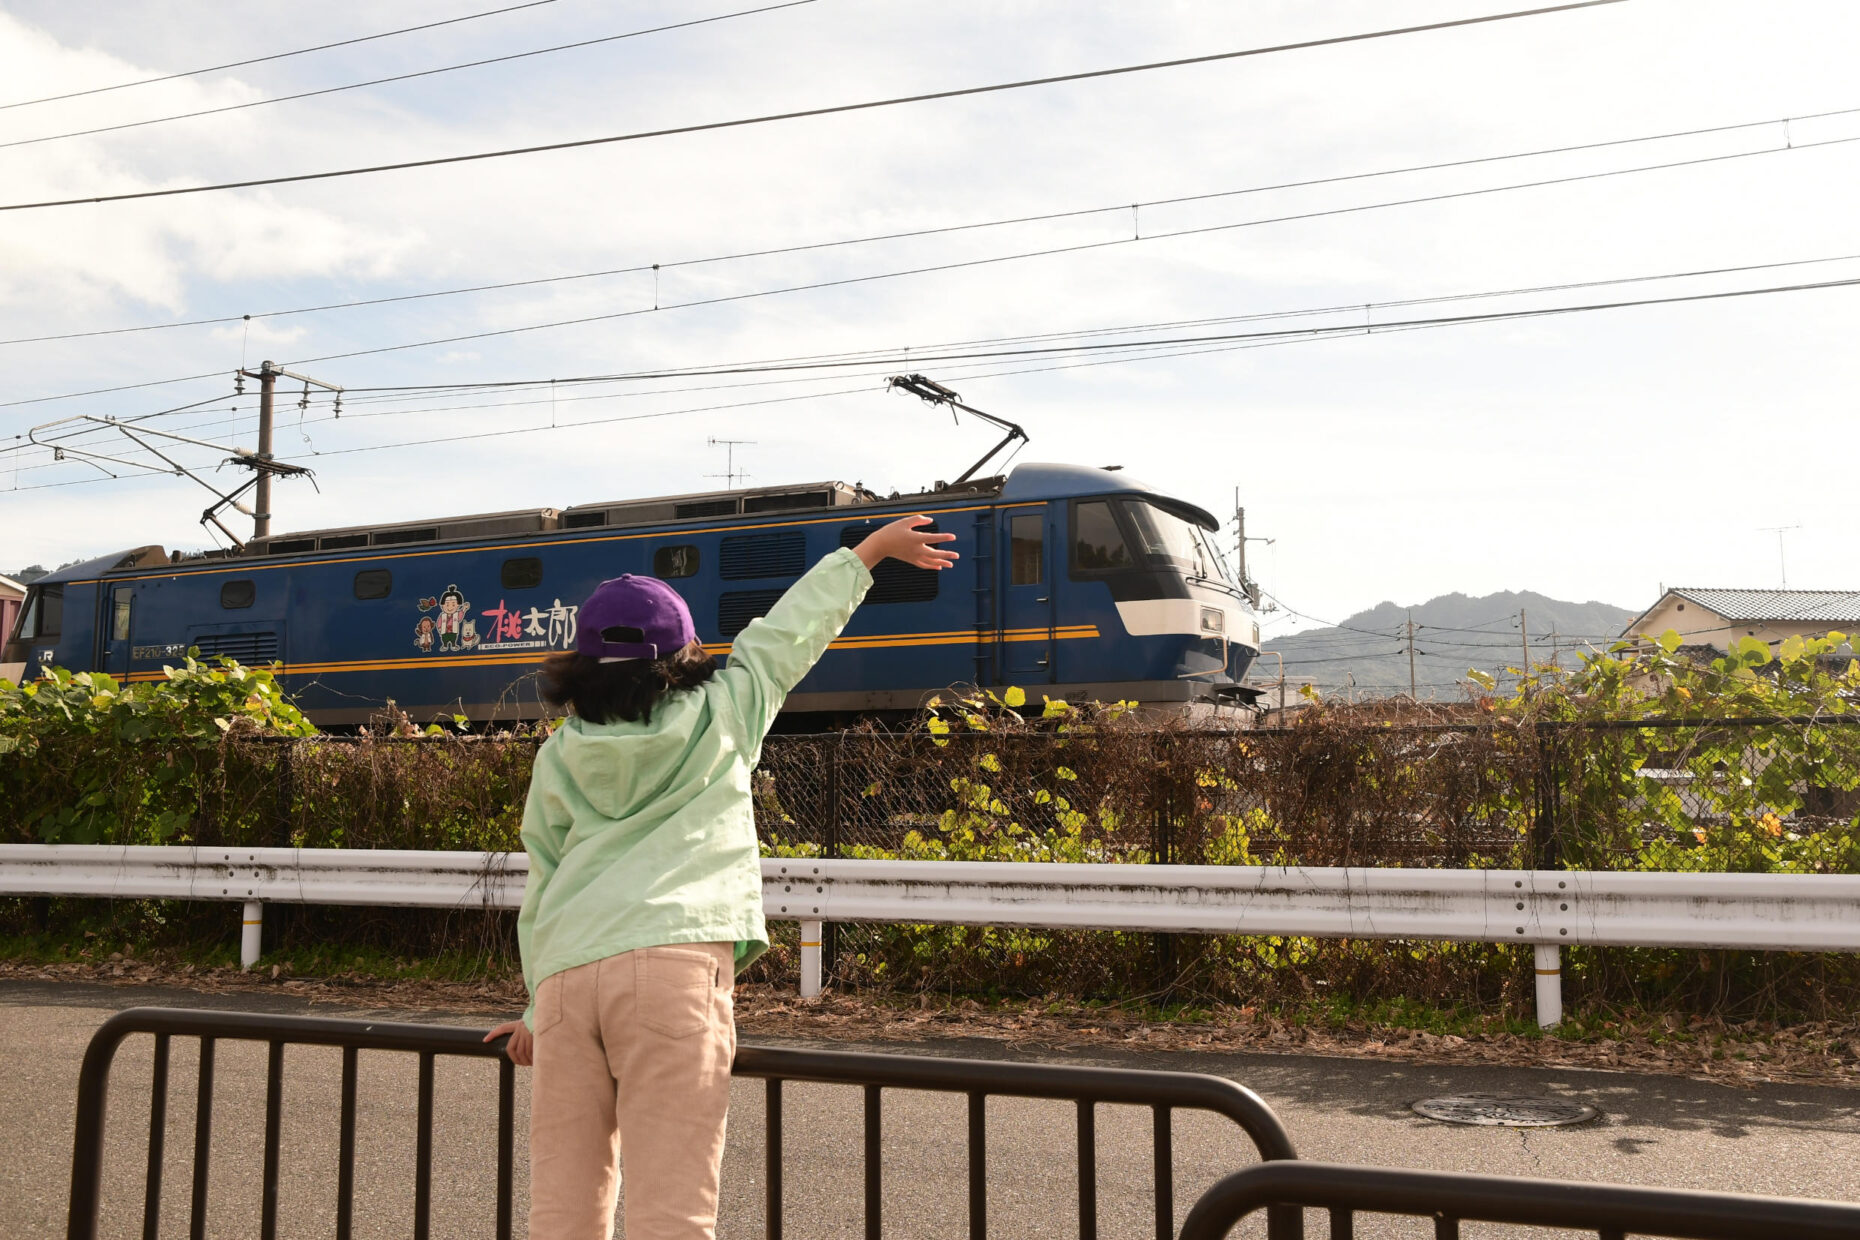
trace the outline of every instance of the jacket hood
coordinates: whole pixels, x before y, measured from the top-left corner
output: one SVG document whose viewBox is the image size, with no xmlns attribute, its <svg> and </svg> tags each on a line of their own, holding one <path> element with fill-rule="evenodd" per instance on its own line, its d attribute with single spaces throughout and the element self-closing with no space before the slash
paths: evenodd
<svg viewBox="0 0 1860 1240">
<path fill-rule="evenodd" d="M 595 724 L 570 716 L 552 736 L 562 767 L 590 806 L 609 819 L 624 820 L 654 800 L 681 775 L 687 753 L 701 729 L 704 695 L 702 691 L 671 693 L 654 704 L 650 722 L 622 721 Z"/>
</svg>

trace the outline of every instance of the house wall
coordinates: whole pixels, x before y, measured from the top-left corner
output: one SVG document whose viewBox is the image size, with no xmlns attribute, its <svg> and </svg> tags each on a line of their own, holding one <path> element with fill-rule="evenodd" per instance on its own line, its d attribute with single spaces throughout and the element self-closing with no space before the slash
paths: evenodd
<svg viewBox="0 0 1860 1240">
<path fill-rule="evenodd" d="M 1741 638 L 1752 636 L 1773 644 L 1791 636 L 1809 637 L 1823 635 L 1837 627 L 1825 623 L 1780 621 L 1734 623 L 1707 608 L 1669 593 L 1637 624 L 1629 635 L 1655 639 L 1669 629 L 1679 632 L 1687 645 L 1709 644 L 1722 651 Z"/>
</svg>

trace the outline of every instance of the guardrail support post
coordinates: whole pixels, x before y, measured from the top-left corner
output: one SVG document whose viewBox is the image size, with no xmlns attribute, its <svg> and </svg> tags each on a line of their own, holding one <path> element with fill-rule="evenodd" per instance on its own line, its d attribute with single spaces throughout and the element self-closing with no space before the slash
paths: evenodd
<svg viewBox="0 0 1860 1240">
<path fill-rule="evenodd" d="M 816 997 L 822 989 L 822 956 L 821 947 L 823 923 L 819 920 L 801 920 L 800 925 L 801 965 L 800 995 L 804 998 Z"/>
<path fill-rule="evenodd" d="M 1534 953 L 1537 1015 L 1540 1028 L 1553 1028 L 1562 1020 L 1562 1001 L 1559 945 L 1553 944 L 1537 944 Z"/>
<path fill-rule="evenodd" d="M 246 901 L 243 906 L 241 945 L 241 968 L 248 971 L 256 964 L 262 952 L 263 926 L 263 903 L 259 901 Z"/>
</svg>

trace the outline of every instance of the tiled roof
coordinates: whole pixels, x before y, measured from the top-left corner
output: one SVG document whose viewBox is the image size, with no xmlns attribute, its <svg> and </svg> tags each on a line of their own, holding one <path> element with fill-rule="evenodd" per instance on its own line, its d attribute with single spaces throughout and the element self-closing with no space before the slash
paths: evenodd
<svg viewBox="0 0 1860 1240">
<path fill-rule="evenodd" d="M 1732 621 L 1784 621 L 1814 623 L 1860 623 L 1860 591 L 1769 590 L 1720 589 L 1675 587 L 1668 591 Z"/>
</svg>

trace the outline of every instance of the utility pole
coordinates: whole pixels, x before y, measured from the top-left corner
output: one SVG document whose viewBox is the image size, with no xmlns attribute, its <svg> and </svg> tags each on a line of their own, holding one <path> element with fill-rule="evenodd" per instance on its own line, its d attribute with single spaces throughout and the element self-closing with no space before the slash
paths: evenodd
<svg viewBox="0 0 1860 1240">
<path fill-rule="evenodd" d="M 734 446 L 753 445 L 756 441 L 733 440 L 711 437 L 707 440 L 709 446 L 726 446 L 726 472 L 722 475 L 710 474 L 706 477 L 723 477 L 726 482 L 726 489 L 735 489 L 736 481 L 739 476 L 746 479 L 749 475 L 745 472 L 739 475 L 734 469 L 733 460 Z"/>
<path fill-rule="evenodd" d="M 1411 700 L 1417 700 L 1417 690 L 1415 665 L 1414 626 L 1411 609 L 1407 612 L 1406 630 L 1408 659 L 1410 670 L 1411 691 L 1410 692 Z"/>
<path fill-rule="evenodd" d="M 1256 611 L 1261 609 L 1261 588 L 1249 577 L 1246 559 L 1246 544 L 1250 541 L 1261 541 L 1269 545 L 1275 544 L 1275 539 L 1256 536 L 1250 537 L 1245 533 L 1245 509 L 1239 504 L 1240 490 L 1235 487 L 1235 531 L 1239 585 Z"/>
<path fill-rule="evenodd" d="M 1521 636 L 1523 656 L 1523 663 L 1520 670 L 1528 676 L 1530 669 L 1530 650 L 1529 646 L 1527 617 L 1525 609 L 1521 608 L 1520 613 Z"/>
<path fill-rule="evenodd" d="M 337 393 L 337 409 L 339 413 L 342 387 L 277 367 L 271 360 L 264 360 L 258 372 L 238 371 L 240 378 L 257 378 L 260 383 L 260 400 L 257 458 L 268 463 L 273 459 L 274 401 L 276 382 L 281 376 L 304 382 L 305 401 L 312 385 Z M 254 538 L 267 537 L 271 531 L 271 473 L 261 469 L 257 475 L 253 510 Z"/>
</svg>

